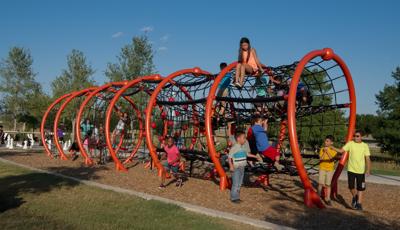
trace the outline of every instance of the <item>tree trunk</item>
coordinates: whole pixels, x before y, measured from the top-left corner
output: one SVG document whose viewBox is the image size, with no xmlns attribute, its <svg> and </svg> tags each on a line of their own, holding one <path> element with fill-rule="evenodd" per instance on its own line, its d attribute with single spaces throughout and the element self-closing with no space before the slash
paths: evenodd
<svg viewBox="0 0 400 230">
<path fill-rule="evenodd" d="M 76 118 L 72 119 L 72 125 L 71 140 L 73 144 L 75 141 L 75 131 L 76 133 L 75 127 L 76 119 L 74 119 Z"/>
<path fill-rule="evenodd" d="M 23 123 L 22 132 L 25 132 L 26 127 L 26 123 L 24 121 Z"/>
<path fill-rule="evenodd" d="M 13 131 L 16 131 L 17 127 L 17 120 L 15 116 L 13 121 L 14 121 L 13 127 Z"/>
</svg>

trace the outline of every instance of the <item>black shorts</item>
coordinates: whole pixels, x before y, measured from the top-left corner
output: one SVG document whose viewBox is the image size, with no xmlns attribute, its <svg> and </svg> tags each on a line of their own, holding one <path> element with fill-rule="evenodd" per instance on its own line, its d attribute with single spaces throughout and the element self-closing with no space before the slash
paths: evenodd
<svg viewBox="0 0 400 230">
<path fill-rule="evenodd" d="M 349 189 L 354 189 L 355 187 L 355 183 L 357 186 L 357 190 L 360 191 L 364 191 L 366 188 L 365 178 L 365 174 L 359 174 L 351 172 L 348 172 L 348 185 Z"/>
</svg>

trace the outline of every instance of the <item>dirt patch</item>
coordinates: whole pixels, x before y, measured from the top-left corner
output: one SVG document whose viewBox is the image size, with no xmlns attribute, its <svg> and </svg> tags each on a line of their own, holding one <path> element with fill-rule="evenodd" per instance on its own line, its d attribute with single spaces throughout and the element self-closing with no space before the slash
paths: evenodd
<svg viewBox="0 0 400 230">
<path fill-rule="evenodd" d="M 103 166 L 86 167 L 80 158 L 75 161 L 65 161 L 58 159 L 50 159 L 42 152 L 31 152 L 11 151 L 2 149 L 0 153 L 0 157 L 41 169 L 48 170 L 79 178 L 147 193 L 223 211 L 246 216 L 275 223 L 302 229 L 315 229 L 319 228 L 330 229 L 344 228 L 349 229 L 400 229 L 400 194 L 398 186 L 368 184 L 363 204 L 365 211 L 361 212 L 348 209 L 350 195 L 346 188 L 346 183 L 339 181 L 339 201 L 335 201 L 332 207 L 322 210 L 306 208 L 303 203 L 303 189 L 298 177 L 290 177 L 286 175 L 271 175 L 271 187 L 266 190 L 259 188 L 244 187 L 241 192 L 242 203 L 236 204 L 229 203 L 229 191 L 219 191 L 219 187 L 211 181 L 191 178 L 181 188 L 177 188 L 173 183 L 164 190 L 157 189 L 159 184 L 156 170 L 145 169 L 143 164 L 136 162 L 132 163 L 127 173 L 115 171 L 113 162 Z"/>
</svg>

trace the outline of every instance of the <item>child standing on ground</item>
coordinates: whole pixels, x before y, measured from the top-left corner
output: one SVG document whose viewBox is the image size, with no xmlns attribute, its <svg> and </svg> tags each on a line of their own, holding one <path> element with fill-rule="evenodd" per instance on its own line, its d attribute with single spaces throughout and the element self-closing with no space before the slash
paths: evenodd
<svg viewBox="0 0 400 230">
<path fill-rule="evenodd" d="M 348 186 L 351 193 L 353 197 L 351 205 L 355 209 L 359 210 L 363 210 L 362 205 L 363 192 L 365 191 L 366 187 L 365 180 L 365 176 L 369 176 L 370 174 L 371 163 L 370 158 L 370 151 L 368 145 L 362 141 L 362 132 L 358 130 L 354 134 L 354 140 L 349 142 L 344 146 L 340 149 L 332 148 L 336 151 L 340 153 L 348 152 L 349 155 L 347 167 L 348 167 Z"/>
<path fill-rule="evenodd" d="M 331 186 L 330 188 L 332 178 L 334 171 L 334 159 L 337 154 L 338 153 L 334 150 L 332 148 L 334 141 L 334 137 L 331 135 L 327 135 L 324 142 L 324 147 L 320 149 L 320 153 L 319 154 L 320 158 L 319 173 L 319 179 L 318 192 L 321 196 L 322 194 L 322 188 L 326 186 L 326 193 L 325 200 L 327 205 L 331 207 L 331 202 L 330 198 Z"/>
<path fill-rule="evenodd" d="M 244 172 L 245 167 L 247 164 L 247 157 L 257 158 L 258 157 L 250 153 L 250 149 L 247 143 L 246 137 L 245 133 L 241 131 L 236 131 L 235 137 L 236 143 L 230 148 L 228 159 L 230 171 L 232 172 L 232 185 L 230 195 L 230 200 L 234 203 L 240 203 L 240 187 L 243 182 Z"/>
<path fill-rule="evenodd" d="M 236 72 L 234 84 L 236 86 L 239 88 L 242 88 L 244 84 L 244 78 L 246 74 L 259 74 L 257 75 L 261 76 L 263 72 L 263 69 L 261 64 L 257 56 L 256 50 L 255 49 L 251 47 L 249 39 L 245 37 L 242 37 L 240 41 L 239 54 L 238 59 L 238 63 L 236 68 Z"/>
<path fill-rule="evenodd" d="M 167 145 L 162 144 L 161 146 L 164 150 L 166 154 L 167 161 L 163 161 L 163 167 L 165 168 L 165 172 L 162 173 L 161 179 L 161 183 L 159 187 L 160 189 L 164 189 L 166 186 L 164 185 L 166 176 L 166 173 L 172 172 L 172 176 L 173 176 L 179 172 L 180 154 L 179 150 L 175 144 L 172 136 L 168 136 L 166 140 L 167 141 Z M 178 180 L 177 185 L 179 182 Z"/>
</svg>

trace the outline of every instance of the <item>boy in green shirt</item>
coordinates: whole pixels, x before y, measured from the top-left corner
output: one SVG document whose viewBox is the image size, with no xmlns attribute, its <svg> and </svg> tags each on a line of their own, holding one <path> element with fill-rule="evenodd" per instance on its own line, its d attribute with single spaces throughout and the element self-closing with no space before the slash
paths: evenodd
<svg viewBox="0 0 400 230">
<path fill-rule="evenodd" d="M 352 207 L 358 210 L 362 210 L 362 195 L 366 188 L 365 181 L 365 176 L 369 176 L 370 174 L 371 163 L 370 158 L 370 153 L 368 145 L 362 141 L 362 131 L 356 131 L 354 135 L 354 140 L 349 142 L 344 146 L 340 149 L 332 148 L 336 151 L 340 153 L 348 152 L 349 156 L 348 161 L 348 185 L 351 193 L 353 197 L 352 200 Z M 357 184 L 357 191 L 355 188 L 355 184 Z"/>
</svg>

